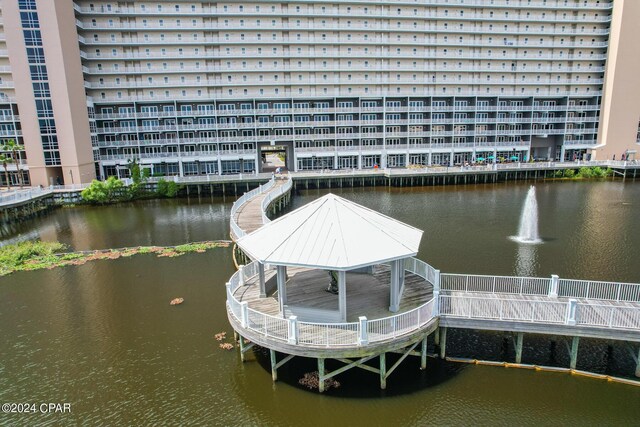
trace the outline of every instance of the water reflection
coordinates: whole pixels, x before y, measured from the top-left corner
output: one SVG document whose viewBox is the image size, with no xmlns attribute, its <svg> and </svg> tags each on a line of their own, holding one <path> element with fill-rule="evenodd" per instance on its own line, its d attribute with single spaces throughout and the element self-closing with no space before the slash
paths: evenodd
<svg viewBox="0 0 640 427">
<path fill-rule="evenodd" d="M 514 273 L 516 276 L 531 277 L 536 275 L 538 269 L 537 252 L 538 245 L 526 244 L 518 244 L 516 253 L 514 269 Z"/>
</svg>

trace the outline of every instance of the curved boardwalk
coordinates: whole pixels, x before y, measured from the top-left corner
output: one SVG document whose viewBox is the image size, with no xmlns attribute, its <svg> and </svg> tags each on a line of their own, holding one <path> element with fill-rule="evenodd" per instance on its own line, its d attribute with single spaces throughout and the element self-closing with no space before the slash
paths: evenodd
<svg viewBox="0 0 640 427">
<path fill-rule="evenodd" d="M 286 182 L 286 180 L 281 180 L 279 178 L 269 190 L 258 194 L 244 203 L 238 208 L 234 219 L 238 226 L 248 234 L 254 231 L 263 225 L 262 214 L 263 216 L 262 204 L 263 200 L 270 194 L 277 193 Z"/>
</svg>

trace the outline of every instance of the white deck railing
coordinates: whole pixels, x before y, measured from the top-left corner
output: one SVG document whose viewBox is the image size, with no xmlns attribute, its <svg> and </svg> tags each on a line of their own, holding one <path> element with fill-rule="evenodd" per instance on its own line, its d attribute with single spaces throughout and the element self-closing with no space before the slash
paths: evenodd
<svg viewBox="0 0 640 427">
<path fill-rule="evenodd" d="M 5 206 L 9 205 L 23 201 L 39 197 L 45 195 L 50 194 L 54 191 L 48 187 L 43 189 L 37 187 L 33 188 L 10 191 L 0 194 L 0 206 Z"/>
<path fill-rule="evenodd" d="M 455 291 L 528 295 L 574 298 L 608 301 L 625 302 L 640 302 L 640 284 L 632 283 L 594 281 L 584 280 L 562 279 L 555 275 L 548 278 L 472 275 L 442 273 L 440 279 L 440 288 L 444 291 Z"/>
<path fill-rule="evenodd" d="M 440 314 L 444 317 L 448 316 L 475 319 L 497 320 L 554 324 L 561 324 L 565 323 L 567 307 L 568 303 L 564 302 L 519 299 L 497 298 L 490 296 L 460 295 L 440 295 Z"/>
<path fill-rule="evenodd" d="M 271 220 L 267 216 L 267 211 L 269 206 L 272 202 L 283 194 L 287 192 L 291 189 L 293 185 L 293 181 L 291 175 L 288 175 L 287 180 L 284 184 L 274 191 L 270 192 L 266 195 L 261 204 L 262 218 L 262 223 L 265 224 L 269 223 Z"/>
<path fill-rule="evenodd" d="M 242 229 L 241 229 L 237 223 L 236 219 L 236 215 L 239 208 L 244 204 L 257 195 L 269 190 L 275 183 L 275 177 L 268 181 L 268 182 L 246 193 L 234 202 L 231 209 L 230 216 L 230 223 L 231 229 L 234 235 L 238 238 L 242 237 L 247 233 Z"/>
<path fill-rule="evenodd" d="M 440 295 L 440 315 L 445 318 L 450 317 L 483 320 L 492 320 L 546 324 L 551 324 L 619 329 L 640 331 L 640 307 L 636 307 L 611 304 L 595 304 L 574 299 L 564 300 L 554 300 L 550 298 L 542 300 L 536 299 L 516 299 L 492 295 L 482 296 L 478 294 L 454 294 Z"/>
<path fill-rule="evenodd" d="M 540 278 L 501 276 L 469 275 L 442 273 L 441 276 L 440 286 L 442 290 L 471 292 L 519 294 L 520 295 L 548 295 L 550 288 L 552 279 L 548 278 Z"/>
<path fill-rule="evenodd" d="M 250 308 L 246 302 L 239 301 L 235 295 L 236 290 L 258 274 L 257 261 L 242 267 L 232 276 L 227 284 L 227 302 L 229 311 L 243 327 L 268 338 L 301 346 L 316 347 L 329 347 L 360 346 L 391 339 L 417 331 L 430 322 L 437 315 L 436 299 L 433 298 L 412 310 L 383 318 L 369 320 L 362 316 L 358 322 L 328 323 L 308 322 L 298 321 L 296 317 L 283 318 L 266 314 Z M 408 260 L 412 267 L 406 269 L 428 280 L 427 276 L 437 276 L 437 270 L 420 260 Z"/>
</svg>

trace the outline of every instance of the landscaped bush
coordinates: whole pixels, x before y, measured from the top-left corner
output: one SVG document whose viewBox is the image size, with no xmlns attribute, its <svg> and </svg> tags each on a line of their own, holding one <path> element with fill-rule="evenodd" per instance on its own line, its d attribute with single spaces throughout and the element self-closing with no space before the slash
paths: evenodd
<svg viewBox="0 0 640 427">
<path fill-rule="evenodd" d="M 123 181 L 113 176 L 104 181 L 93 180 L 90 186 L 82 191 L 81 196 L 83 200 L 93 204 L 105 204 L 128 199 L 129 195 L 125 188 Z"/>
<path fill-rule="evenodd" d="M 173 181 L 167 181 L 163 179 L 160 179 L 157 184 L 157 191 L 156 189 L 157 194 L 163 197 L 171 198 L 176 197 L 180 188 L 178 184 Z"/>
</svg>

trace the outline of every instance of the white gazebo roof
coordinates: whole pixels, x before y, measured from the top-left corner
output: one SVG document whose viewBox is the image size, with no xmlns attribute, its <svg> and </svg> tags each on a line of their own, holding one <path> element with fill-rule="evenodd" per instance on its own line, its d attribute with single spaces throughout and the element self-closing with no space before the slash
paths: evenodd
<svg viewBox="0 0 640 427">
<path fill-rule="evenodd" d="M 243 237 L 237 242 L 241 249 L 254 259 L 266 264 L 309 267 L 336 270 L 348 270 L 387 261 L 409 257 L 417 254 L 423 231 L 332 194 L 328 194 L 287 214 Z"/>
</svg>

